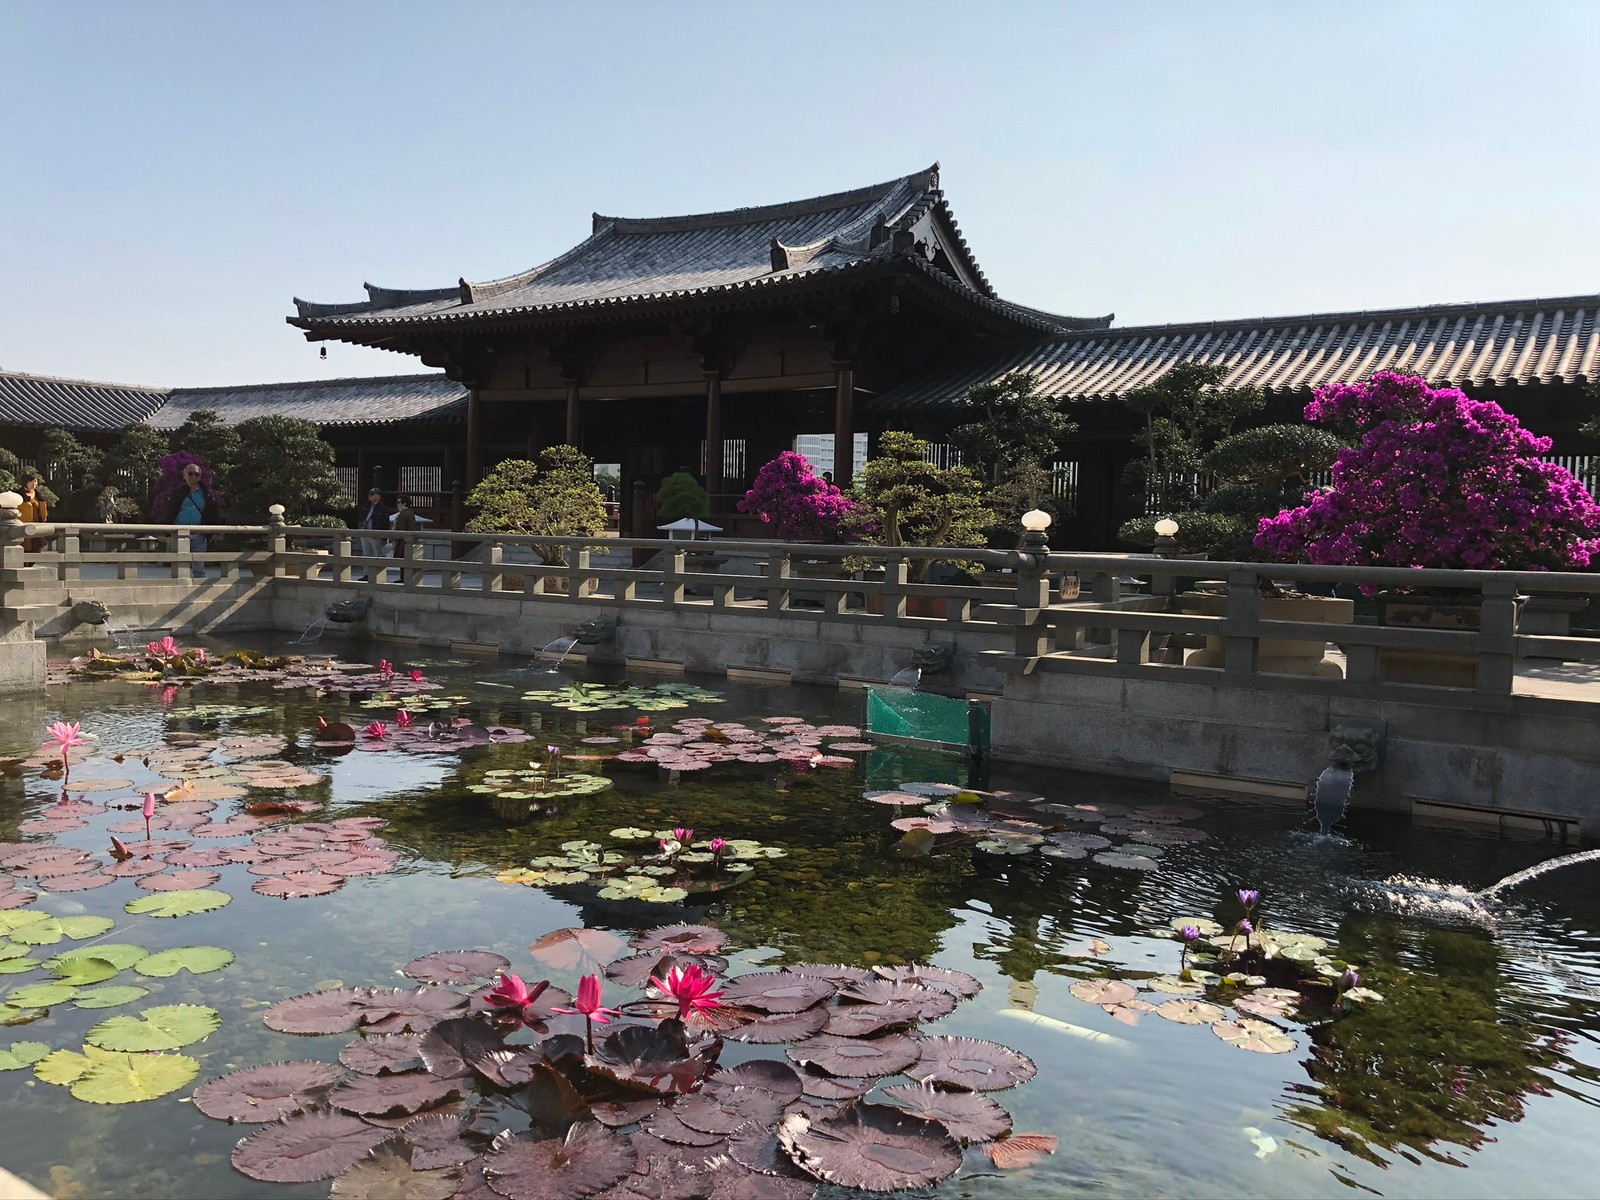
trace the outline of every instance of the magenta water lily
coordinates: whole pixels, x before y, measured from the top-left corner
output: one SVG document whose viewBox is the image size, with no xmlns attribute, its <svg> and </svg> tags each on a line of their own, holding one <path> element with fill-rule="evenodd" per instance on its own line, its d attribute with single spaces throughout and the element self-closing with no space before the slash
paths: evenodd
<svg viewBox="0 0 1600 1200">
<path fill-rule="evenodd" d="M 70 774 L 69 752 L 75 747 L 86 744 L 88 740 L 83 734 L 80 723 L 76 722 L 69 723 L 57 721 L 47 728 L 48 735 L 60 754 L 64 778 Z"/>
</svg>

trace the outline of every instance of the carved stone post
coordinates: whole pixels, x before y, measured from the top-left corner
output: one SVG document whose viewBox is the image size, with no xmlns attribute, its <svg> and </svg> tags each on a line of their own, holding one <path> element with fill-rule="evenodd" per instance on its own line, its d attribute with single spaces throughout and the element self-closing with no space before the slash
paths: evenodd
<svg viewBox="0 0 1600 1200">
<path fill-rule="evenodd" d="M 283 558 L 287 551 L 287 537 L 285 533 L 285 506 L 275 503 L 268 508 L 269 517 L 268 524 L 269 533 L 268 548 L 271 555 L 270 574 L 277 578 L 287 577 L 292 573 Z"/>
</svg>

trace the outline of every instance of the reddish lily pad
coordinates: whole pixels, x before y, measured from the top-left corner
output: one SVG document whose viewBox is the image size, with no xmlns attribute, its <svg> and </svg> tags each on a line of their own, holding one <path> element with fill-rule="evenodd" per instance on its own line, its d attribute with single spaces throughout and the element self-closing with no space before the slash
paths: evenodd
<svg viewBox="0 0 1600 1200">
<path fill-rule="evenodd" d="M 803 1093 L 802 1083 L 799 1073 L 786 1063 L 770 1059 L 753 1059 L 716 1075 L 710 1085 L 717 1088 L 748 1087 L 761 1088 L 776 1095 L 786 1104 L 799 1099 Z"/>
<path fill-rule="evenodd" d="M 674 924 L 651 930 L 632 939 L 632 946 L 641 951 L 657 950 L 679 954 L 701 955 L 717 953 L 729 942 L 728 934 L 712 926 L 689 924 Z"/>
<path fill-rule="evenodd" d="M 339 1069 L 327 1063 L 300 1060 L 265 1065 L 238 1070 L 206 1083 L 195 1091 L 193 1098 L 196 1108 L 209 1117 L 232 1122 L 260 1122 L 275 1121 L 317 1102 L 325 1090 L 342 1078 Z"/>
<path fill-rule="evenodd" d="M 139 888 L 152 891 L 175 891 L 207 888 L 220 879 L 220 873 L 210 870 L 197 869 L 148 875 L 137 882 Z"/>
<path fill-rule="evenodd" d="M 819 1180 L 837 1185 L 875 1191 L 889 1191 L 927 1186 L 953 1175 L 963 1161 L 958 1143 L 940 1124 L 886 1105 L 864 1104 L 851 1107 L 840 1116 L 814 1124 L 799 1114 L 788 1115 L 779 1126 L 778 1139 L 798 1167 Z"/>
<path fill-rule="evenodd" d="M 903 1035 L 892 1035 L 871 1040 L 865 1040 L 821 1034 L 789 1049 L 786 1054 L 792 1061 L 819 1069 L 831 1075 L 850 1077 L 877 1077 L 897 1074 L 917 1062 L 920 1056 L 919 1042 Z"/>
<path fill-rule="evenodd" d="M 1049 1155 L 1055 1153 L 1059 1142 L 1057 1136 L 1034 1133 L 1024 1133 L 1009 1136 L 986 1147 L 989 1157 L 996 1167 L 1002 1169 L 1017 1169 L 1035 1165 Z"/>
<path fill-rule="evenodd" d="M 830 1021 L 833 1011 L 824 1007 L 814 1007 L 797 1013 L 781 1013 L 764 1016 L 729 1032 L 727 1036 L 734 1040 L 752 1044 L 776 1044 L 802 1041 L 820 1032 Z"/>
<path fill-rule="evenodd" d="M 402 1136 L 411 1148 L 410 1165 L 419 1170 L 430 1170 L 453 1167 L 466 1163 L 477 1156 L 477 1150 L 462 1140 L 461 1136 L 465 1123 L 464 1115 L 439 1113 L 415 1117 L 400 1128 Z"/>
<path fill-rule="evenodd" d="M 473 982 L 480 979 L 489 979 L 510 968 L 510 961 L 497 953 L 480 950 L 467 950 L 450 952 L 435 952 L 413 960 L 402 969 L 405 975 L 425 983 L 444 984 Z"/>
<path fill-rule="evenodd" d="M 938 1089 L 928 1084 L 905 1084 L 885 1088 L 885 1096 L 902 1104 L 914 1115 L 939 1122 L 961 1143 L 987 1142 L 1002 1137 L 1012 1130 L 1012 1121 L 1008 1112 L 991 1098 L 973 1091 L 951 1091 Z"/>
<path fill-rule="evenodd" d="M 1117 1004 L 1124 1004 L 1134 999 L 1138 993 L 1134 987 L 1124 982 L 1101 977 L 1096 977 L 1077 981 L 1070 985 L 1069 990 L 1073 996 L 1089 1003 L 1104 1005 Z"/>
<path fill-rule="evenodd" d="M 863 968 L 841 964 L 802 963 L 787 966 L 783 969 L 789 973 L 830 980 L 839 985 L 851 985 L 865 982 L 873 977 L 871 972 Z"/>
<path fill-rule="evenodd" d="M 329 894 L 345 887 L 346 879 L 342 876 L 317 872 L 292 872 L 287 874 L 260 879 L 252 885 L 252 891 L 264 895 L 281 898 L 304 898 Z"/>
<path fill-rule="evenodd" d="M 1156 1011 L 1156 1006 L 1146 1001 L 1134 999 L 1123 1002 L 1107 1003 L 1101 1005 L 1107 1013 L 1124 1024 L 1132 1026 L 1137 1024 L 1141 1015 Z"/>
<path fill-rule="evenodd" d="M 771 1013 L 799 1012 L 833 996 L 836 990 L 834 983 L 824 978 L 784 971 L 755 973 L 730 980 L 724 984 L 723 1002 L 755 1008 Z"/>
<path fill-rule="evenodd" d="M 282 1033 L 320 1035 L 348 1032 L 356 1029 L 365 1010 L 361 1002 L 366 994 L 362 989 L 349 988 L 314 992 L 279 1001 L 268 1008 L 263 1016 L 264 1023 L 270 1028 Z"/>
<path fill-rule="evenodd" d="M 348 1168 L 333 1180 L 330 1195 L 334 1200 L 376 1200 L 381 1197 L 393 1200 L 447 1200 L 456 1195 L 463 1173 L 453 1165 L 442 1169 L 418 1169 L 415 1152 L 410 1158 L 399 1148 L 391 1145 L 380 1147 L 367 1157 Z"/>
<path fill-rule="evenodd" d="M 1215 1005 L 1192 999 L 1176 998 L 1158 1005 L 1155 1010 L 1158 1015 L 1168 1020 L 1183 1024 L 1213 1024 L 1224 1017 L 1224 1010 Z"/>
<path fill-rule="evenodd" d="M 626 945 L 620 937 L 602 930 L 582 928 L 566 928 L 553 931 L 538 939 L 529 949 L 536 961 L 557 970 L 590 971 L 611 961 L 619 955 Z"/>
<path fill-rule="evenodd" d="M 457 1017 L 439 1022 L 421 1037 L 418 1050 L 429 1072 L 443 1078 L 459 1078 L 469 1075 L 490 1059 L 492 1055 L 505 1049 L 504 1040 L 477 1019 Z"/>
<path fill-rule="evenodd" d="M 584 1122 L 571 1126 L 565 1137 L 533 1141 L 506 1133 L 496 1138 L 484 1161 L 484 1175 L 495 1192 L 509 1200 L 580 1200 L 611 1187 L 633 1172 L 636 1159 L 631 1142 L 601 1124 Z"/>
<path fill-rule="evenodd" d="M 924 1038 L 920 1044 L 920 1060 L 910 1073 L 916 1078 L 944 1086 L 975 1091 L 1001 1090 L 1027 1081 L 1035 1075 L 1037 1068 L 1031 1059 L 1001 1044 L 981 1039 L 945 1036 Z"/>
<path fill-rule="evenodd" d="M 378 1075 L 359 1075 L 335 1087 L 328 1095 L 328 1103 L 337 1109 L 369 1116 L 381 1116 L 399 1113 L 411 1114 L 460 1094 L 461 1086 L 457 1080 L 441 1078 L 424 1070 Z"/>
<path fill-rule="evenodd" d="M 340 1062 L 347 1067 L 362 1074 L 396 1073 L 414 1069 L 421 1065 L 420 1044 L 421 1034 L 379 1034 L 361 1038 L 349 1044 L 339 1055 Z"/>
<path fill-rule="evenodd" d="M 269 1182 L 307 1182 L 330 1178 L 354 1165 L 392 1135 L 389 1130 L 369 1125 L 358 1117 L 341 1112 L 318 1110 L 294 1114 L 245 1138 L 234 1149 L 231 1161 L 235 1168 L 251 1178 Z"/>
<path fill-rule="evenodd" d="M 1212 1032 L 1220 1039 L 1243 1050 L 1269 1054 L 1288 1053 L 1296 1047 L 1292 1037 L 1268 1022 L 1251 1018 L 1244 1018 L 1237 1022 L 1227 1021 L 1217 1021 L 1211 1025 Z"/>
<path fill-rule="evenodd" d="M 77 874 L 60 876 L 39 880 L 39 886 L 52 893 L 76 892 L 95 889 L 116 882 L 117 877 L 101 873 Z"/>
<path fill-rule="evenodd" d="M 847 988 L 841 994 L 841 998 L 876 1006 L 907 1007 L 919 1020 L 934 1020 L 953 1012 L 960 1001 L 955 993 L 915 982 L 889 979 L 879 979 Z"/>
</svg>

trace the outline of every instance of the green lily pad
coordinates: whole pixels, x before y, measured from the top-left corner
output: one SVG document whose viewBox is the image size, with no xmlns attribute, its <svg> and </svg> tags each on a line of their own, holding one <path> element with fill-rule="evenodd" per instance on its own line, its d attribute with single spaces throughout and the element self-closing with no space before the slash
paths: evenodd
<svg viewBox="0 0 1600 1200">
<path fill-rule="evenodd" d="M 1354 987 L 1342 993 L 1345 999 L 1359 1003 L 1366 1003 L 1383 1002 L 1384 996 L 1374 990 L 1363 987 Z"/>
<path fill-rule="evenodd" d="M 231 902 L 232 897 L 226 893 L 212 890 L 181 890 L 157 893 L 131 901 L 126 905 L 124 911 L 136 915 L 149 915 L 155 917 L 179 917 L 207 912 L 221 908 Z"/>
<path fill-rule="evenodd" d="M 33 922 L 12 932 L 10 936 L 14 941 L 30 945 L 43 945 L 54 944 L 65 938 L 76 940 L 97 936 L 111 930 L 116 923 L 111 918 L 92 916 L 75 916 L 63 918 L 46 917 L 43 921 Z"/>
<path fill-rule="evenodd" d="M 62 951 L 49 960 L 47 965 L 54 969 L 69 958 L 86 956 L 102 959 L 112 963 L 119 969 L 125 969 L 147 956 L 150 952 L 145 947 L 129 944 L 99 944 L 89 947 L 72 948 Z"/>
<path fill-rule="evenodd" d="M 975 848 L 988 853 L 1002 855 L 1019 855 L 1029 853 L 1034 847 L 1020 840 L 996 839 L 985 839 L 977 842 Z"/>
<path fill-rule="evenodd" d="M 119 970 L 115 963 L 100 957 L 89 955 L 77 955 L 63 959 L 52 968 L 57 978 L 63 984 L 77 986 L 101 983 L 114 977 Z"/>
<path fill-rule="evenodd" d="M 77 986 L 63 983 L 38 983 L 18 988 L 7 994 L 6 1001 L 10 1005 L 28 1008 L 43 1008 L 71 1000 L 77 993 Z"/>
<path fill-rule="evenodd" d="M 1307 946 L 1296 944 L 1291 944 L 1280 948 L 1278 956 L 1290 961 L 1309 964 L 1315 963 L 1319 956 L 1317 951 Z"/>
<path fill-rule="evenodd" d="M 123 1052 L 173 1050 L 204 1039 L 221 1026 L 221 1019 L 216 1010 L 199 1005 L 180 1004 L 153 1007 L 142 1012 L 139 1016 L 125 1015 L 114 1016 L 94 1026 L 86 1036 L 86 1042 L 101 1049 Z"/>
<path fill-rule="evenodd" d="M 601 844 L 581 839 L 567 841 L 560 844 L 561 849 L 570 851 L 583 850 L 595 851 L 602 849 Z"/>
<path fill-rule="evenodd" d="M 33 1065 L 50 1053 L 50 1047 L 44 1042 L 14 1042 L 8 1048 L 0 1048 L 0 1071 L 21 1069 Z"/>
<path fill-rule="evenodd" d="M 31 953 L 31 948 L 25 945 L 0 940 L 0 961 L 26 956 Z"/>
<path fill-rule="evenodd" d="M 149 994 L 149 989 L 136 985 L 110 985 L 108 986 L 81 989 L 73 1001 L 74 1006 L 83 1009 L 95 1009 L 111 1007 L 138 1000 Z"/>
<path fill-rule="evenodd" d="M 95 1063 L 71 1085 L 72 1096 L 82 1101 L 100 1104 L 122 1104 L 154 1099 L 168 1094 L 189 1084 L 199 1073 L 199 1062 L 190 1056 L 167 1054 L 121 1054 Z"/>
<path fill-rule="evenodd" d="M 654 840 L 655 834 L 650 831 L 634 827 L 624 827 L 611 830 L 609 836 L 621 840 Z"/>
<path fill-rule="evenodd" d="M 1148 985 L 1154 990 L 1181 996 L 1188 995 L 1200 995 L 1205 991 L 1202 984 L 1170 975 L 1156 977 L 1148 981 Z"/>
<path fill-rule="evenodd" d="M 219 947 L 197 946 L 170 949 L 150 956 L 139 962 L 134 968 L 137 974 L 149 977 L 165 978 L 173 976 L 184 970 L 197 974 L 209 973 L 226 967 L 235 961 L 235 955 L 230 951 Z"/>
<path fill-rule="evenodd" d="M 568 871 L 552 871 L 546 877 L 546 882 L 553 885 L 563 885 L 587 882 L 591 877 L 589 872 L 580 870 L 570 870 Z"/>
<path fill-rule="evenodd" d="M 0 911 L 0 932 L 9 933 L 24 926 L 46 920 L 52 919 L 47 912 L 29 909 Z"/>
<path fill-rule="evenodd" d="M 38 1061 L 34 1067 L 35 1076 L 45 1082 L 61 1085 L 70 1084 L 81 1076 L 99 1059 L 110 1057 L 109 1053 L 87 1046 L 82 1053 L 62 1049 L 49 1054 Z"/>
<path fill-rule="evenodd" d="M 686 890 L 678 887 L 648 887 L 638 892 L 638 898 L 650 902 L 670 903 L 679 901 L 685 898 L 688 894 Z"/>
<path fill-rule="evenodd" d="M 1203 937 L 1214 937 L 1223 933 L 1223 926 L 1212 918 L 1198 917 L 1179 917 L 1172 920 L 1169 924 L 1174 932 L 1180 931 L 1186 926 L 1191 926 L 1197 929 Z"/>
<path fill-rule="evenodd" d="M 0 960 L 0 975 L 25 973 L 45 964 L 42 961 L 31 957 Z"/>
</svg>

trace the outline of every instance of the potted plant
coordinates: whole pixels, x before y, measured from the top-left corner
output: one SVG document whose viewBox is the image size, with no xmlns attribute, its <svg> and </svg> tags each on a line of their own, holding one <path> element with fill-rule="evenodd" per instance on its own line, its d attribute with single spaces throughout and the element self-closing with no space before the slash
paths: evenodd
<svg viewBox="0 0 1600 1200">
<path fill-rule="evenodd" d="M 467 501 L 478 510 L 466 527 L 467 531 L 524 534 L 548 537 L 597 534 L 605 528 L 606 516 L 603 497 L 593 478 L 593 462 L 573 446 L 557 445 L 540 452 L 538 463 L 517 459 L 502 461 L 473 490 Z M 546 575 L 541 582 L 542 592 L 566 594 L 567 579 Z M 561 567 L 567 563 L 559 546 L 543 555 L 546 565 Z"/>
<path fill-rule="evenodd" d="M 669 522 L 685 518 L 701 520 L 709 519 L 709 494 L 689 473 L 680 471 L 664 479 L 656 495 L 656 515 L 661 522 Z"/>
<path fill-rule="evenodd" d="M 881 436 L 878 456 L 866 462 L 855 487 L 862 509 L 864 541 L 884 547 L 904 546 L 981 548 L 987 544 L 986 529 L 995 523 L 995 514 L 985 501 L 983 480 L 968 467 L 940 468 L 927 461 L 928 442 L 905 431 L 887 431 Z M 924 583 L 934 560 L 920 559 L 908 564 L 908 580 L 913 583 Z M 907 611 L 918 610 L 914 615 L 942 616 L 942 601 L 925 606 L 913 597 Z M 960 569 L 973 569 L 974 565 L 955 554 L 947 561 Z"/>
<path fill-rule="evenodd" d="M 1421 377 L 1379 371 L 1367 383 L 1321 387 L 1306 409 L 1307 420 L 1355 435 L 1360 440 L 1337 454 L 1331 487 L 1307 496 L 1306 503 L 1262 520 L 1254 543 L 1260 550 L 1291 560 L 1330 564 L 1462 569 L 1582 570 L 1600 557 L 1600 507 L 1569 470 L 1542 460 L 1552 441 L 1534 435 L 1494 402 L 1472 400 L 1457 388 L 1433 388 Z M 1385 623 L 1477 628 L 1479 594 L 1423 595 L 1413 591 L 1385 596 L 1380 607 Z M 1475 658 L 1446 662 L 1444 656 L 1381 652 L 1380 677 L 1453 686 L 1474 686 Z"/>
</svg>

